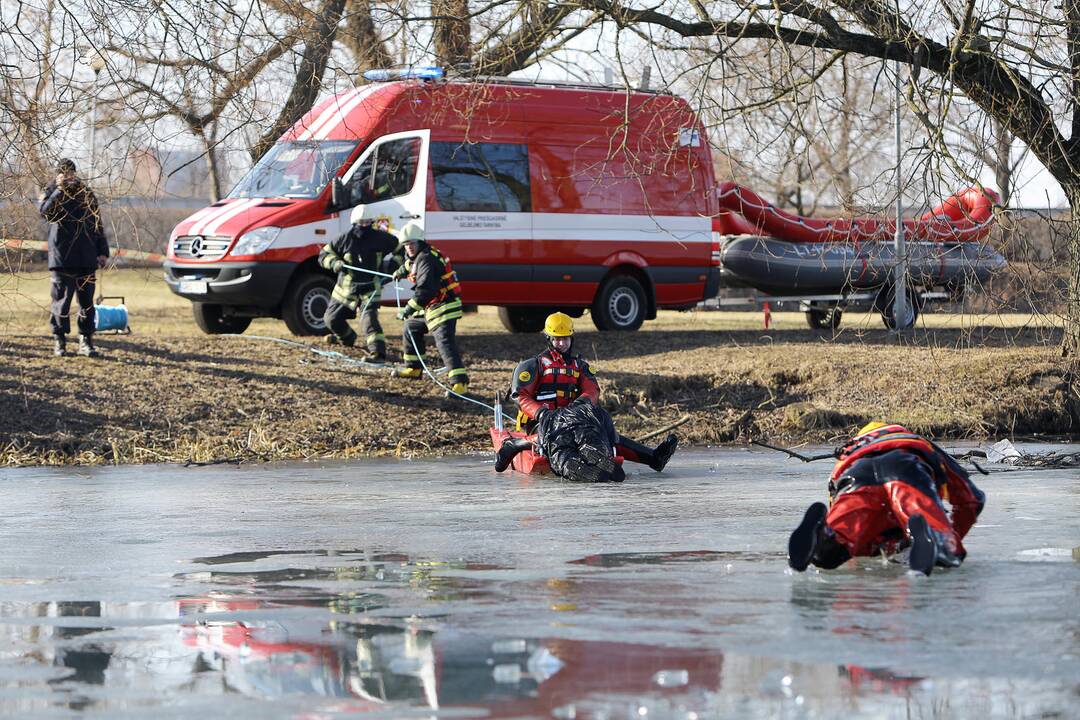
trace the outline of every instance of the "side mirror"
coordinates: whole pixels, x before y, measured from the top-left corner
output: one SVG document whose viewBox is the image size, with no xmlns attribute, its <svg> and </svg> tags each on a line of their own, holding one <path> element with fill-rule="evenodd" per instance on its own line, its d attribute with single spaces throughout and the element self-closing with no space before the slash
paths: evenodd
<svg viewBox="0 0 1080 720">
<path fill-rule="evenodd" d="M 331 192 L 328 210 L 330 212 L 337 212 L 343 209 L 346 203 L 347 192 L 340 178 L 335 176 L 331 183 Z"/>
</svg>

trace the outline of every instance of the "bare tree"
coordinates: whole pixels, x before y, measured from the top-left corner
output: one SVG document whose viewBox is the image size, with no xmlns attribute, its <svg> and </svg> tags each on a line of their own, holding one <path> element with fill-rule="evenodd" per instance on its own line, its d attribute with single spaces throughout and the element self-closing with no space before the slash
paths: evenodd
<svg viewBox="0 0 1080 720">
<path fill-rule="evenodd" d="M 345 0 L 324 0 L 311 18 L 304 17 L 304 47 L 300 54 L 291 91 L 276 119 L 249 150 L 254 161 L 260 158 L 279 136 L 310 110 L 321 92 L 323 78 L 330 57 L 337 31 L 345 6 Z"/>
<path fill-rule="evenodd" d="M 1023 4 L 1006 2 L 983 8 L 970 1 L 958 9 L 944 0 L 901 7 L 878 0 L 839 0 L 816 2 L 782 0 L 766 5 L 738 0 L 720 3 L 691 2 L 691 9 L 675 3 L 638 7 L 620 0 L 578 0 L 575 6 L 601 14 L 621 27 L 656 29 L 677 38 L 722 38 L 733 49 L 746 40 L 763 39 L 784 45 L 865 56 L 909 65 L 913 86 L 924 99 L 931 93 L 939 98 L 961 93 L 1028 146 L 1062 187 L 1075 216 L 1080 210 L 1080 0 L 1066 0 L 1061 4 L 1038 0 Z M 1080 218 L 1071 224 L 1065 342 L 1071 413 L 1080 424 Z M 932 136 L 936 152 L 945 149 L 942 131 Z M 917 112 L 928 105 L 915 102 Z"/>
<path fill-rule="evenodd" d="M 436 60 L 440 64 L 452 67 L 459 66 L 470 61 L 472 51 L 471 28 L 468 0 L 431 0 L 431 10 L 434 21 L 433 33 L 434 39 L 434 52 Z"/>
</svg>

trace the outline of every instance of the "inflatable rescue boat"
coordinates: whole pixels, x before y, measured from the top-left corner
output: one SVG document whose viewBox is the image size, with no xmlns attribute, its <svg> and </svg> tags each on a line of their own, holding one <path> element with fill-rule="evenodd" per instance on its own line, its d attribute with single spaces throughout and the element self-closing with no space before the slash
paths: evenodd
<svg viewBox="0 0 1080 720">
<path fill-rule="evenodd" d="M 854 290 L 878 288 L 888 283 L 897 261 L 893 245 L 896 221 L 874 218 L 826 219 L 803 217 L 780 210 L 748 189 L 726 181 L 718 189 L 721 211 L 714 223 L 714 230 L 722 236 L 720 254 L 723 275 L 727 284 L 747 286 L 772 294 L 848 293 Z M 989 189 L 969 188 L 954 195 L 920 217 L 903 221 L 911 277 L 915 284 L 927 288 L 942 286 L 955 293 L 971 282 L 984 282 L 1007 264 L 1003 256 L 985 240 L 994 223 L 993 208 L 1000 198 Z"/>
</svg>

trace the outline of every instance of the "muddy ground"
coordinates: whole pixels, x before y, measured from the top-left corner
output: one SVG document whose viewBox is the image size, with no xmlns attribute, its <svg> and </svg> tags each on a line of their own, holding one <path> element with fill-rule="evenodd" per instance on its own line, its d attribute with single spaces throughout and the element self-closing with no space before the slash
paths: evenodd
<svg viewBox="0 0 1080 720">
<path fill-rule="evenodd" d="M 193 462 L 463 453 L 489 450 L 490 412 L 444 396 L 431 381 L 396 381 L 387 371 L 365 372 L 343 359 L 317 354 L 309 349 L 251 337 L 212 337 L 144 328 L 134 335 L 98 337 L 103 358 L 51 357 L 49 338 L 42 333 L 0 336 L 0 464 Z M 575 348 L 591 361 L 602 386 L 602 401 L 624 434 L 640 437 L 682 421 L 675 431 L 684 444 L 742 443 L 760 436 L 784 442 L 836 442 L 869 419 L 886 417 L 943 440 L 1076 435 L 1065 407 L 1058 334 L 1045 328 L 1004 328 L 988 325 L 965 329 L 923 329 L 899 338 L 876 328 L 834 333 L 792 329 L 774 331 L 706 329 L 673 316 L 649 329 L 629 335 L 580 331 Z M 486 400 L 505 387 L 518 360 L 539 350 L 540 337 L 509 334 L 495 328 L 491 319 L 473 315 L 462 321 L 461 344 L 476 395 Z M 400 350 L 391 321 L 392 352 Z"/>
</svg>

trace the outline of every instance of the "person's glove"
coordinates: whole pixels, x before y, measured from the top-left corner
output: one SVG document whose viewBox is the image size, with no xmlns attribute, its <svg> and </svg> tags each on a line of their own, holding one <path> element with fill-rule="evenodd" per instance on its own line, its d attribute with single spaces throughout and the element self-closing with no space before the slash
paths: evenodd
<svg viewBox="0 0 1080 720">
<path fill-rule="evenodd" d="M 400 280 L 406 277 L 407 273 L 403 265 L 392 273 L 392 280 L 396 281 Z"/>
<path fill-rule="evenodd" d="M 340 273 L 345 263 L 340 259 L 336 259 L 332 261 L 331 266 L 332 271 L 336 273 Z"/>
<path fill-rule="evenodd" d="M 415 313 L 415 309 L 410 306 L 406 306 L 398 310 L 397 315 L 397 320 L 403 321 L 409 318 Z"/>
</svg>

